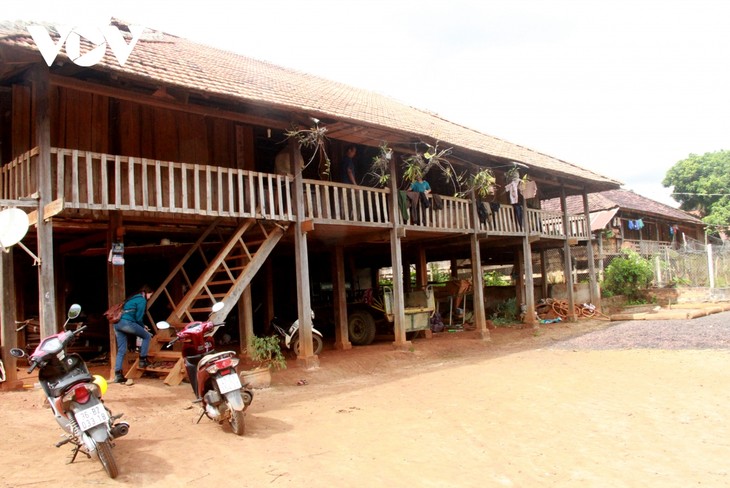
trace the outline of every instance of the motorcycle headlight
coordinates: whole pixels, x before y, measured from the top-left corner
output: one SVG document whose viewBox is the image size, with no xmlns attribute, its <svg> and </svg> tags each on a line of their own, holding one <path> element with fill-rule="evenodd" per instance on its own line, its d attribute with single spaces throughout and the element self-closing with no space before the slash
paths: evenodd
<svg viewBox="0 0 730 488">
<path fill-rule="evenodd" d="M 41 346 L 41 350 L 47 353 L 52 354 L 59 352 L 63 348 L 63 344 L 58 337 L 53 337 L 44 341 Z"/>
</svg>

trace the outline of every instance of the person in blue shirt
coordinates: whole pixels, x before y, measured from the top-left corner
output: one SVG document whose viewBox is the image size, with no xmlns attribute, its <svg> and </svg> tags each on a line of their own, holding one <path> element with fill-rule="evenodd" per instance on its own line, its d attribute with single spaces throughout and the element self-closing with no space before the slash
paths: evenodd
<svg viewBox="0 0 730 488">
<path fill-rule="evenodd" d="M 411 192 L 417 192 L 418 197 L 417 200 L 411 203 L 411 209 L 412 223 L 419 225 L 423 219 L 425 224 L 426 215 L 425 209 L 431 207 L 428 198 L 431 192 L 431 188 L 428 182 L 423 179 L 422 175 L 418 175 L 415 182 L 414 180 L 411 184 L 410 189 Z"/>
<path fill-rule="evenodd" d="M 418 174 L 416 181 L 413 181 L 411 184 L 410 190 L 425 194 L 427 197 L 431 192 L 431 188 L 428 182 L 423 180 L 422 176 Z"/>
<path fill-rule="evenodd" d="M 139 368 L 146 368 L 149 364 L 147 356 L 152 335 L 144 325 L 144 318 L 147 306 L 147 302 L 153 293 L 152 289 L 149 286 L 145 285 L 134 295 L 129 298 L 124 304 L 123 313 L 120 320 L 114 326 L 115 333 L 117 344 L 117 353 L 115 365 L 115 374 L 114 383 L 121 383 L 126 381 L 123 372 L 123 365 L 124 357 L 127 351 L 127 344 L 128 336 L 133 337 L 139 337 L 143 340 L 140 349 Z"/>
</svg>

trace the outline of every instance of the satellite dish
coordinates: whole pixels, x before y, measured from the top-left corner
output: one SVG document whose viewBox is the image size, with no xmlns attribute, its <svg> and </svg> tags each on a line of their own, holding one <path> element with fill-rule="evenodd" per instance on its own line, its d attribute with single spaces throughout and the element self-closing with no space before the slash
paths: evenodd
<svg viewBox="0 0 730 488">
<path fill-rule="evenodd" d="M 17 208 L 9 208 L 4 210 L 0 211 L 0 245 L 6 248 L 16 244 L 21 241 L 27 232 L 29 225 L 28 215 L 22 210 Z"/>
</svg>

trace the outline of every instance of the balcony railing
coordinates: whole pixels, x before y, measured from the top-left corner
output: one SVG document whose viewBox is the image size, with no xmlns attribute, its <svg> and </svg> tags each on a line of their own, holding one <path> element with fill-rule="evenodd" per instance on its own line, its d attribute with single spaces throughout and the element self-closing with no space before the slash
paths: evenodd
<svg viewBox="0 0 730 488">
<path fill-rule="evenodd" d="M 73 209 L 135 211 L 291 221 L 296 219 L 291 191 L 293 177 L 223 167 L 121 156 L 70 149 L 51 148 L 52 200 L 62 199 L 64 208 Z M 391 227 L 390 190 L 308 179 L 303 182 L 304 218 L 323 224 Z M 484 220 L 473 220 L 471 200 L 442 196 L 440 204 L 423 209 L 418 224 L 412 221 L 409 209 L 400 204 L 395 214 L 398 221 L 408 229 L 461 233 L 472 232 L 476 224 L 480 233 L 517 236 L 526 235 L 511 205 L 500 205 Z M 0 168 L 0 199 L 14 200 L 31 196 L 38 191 L 38 152 L 35 148 Z M 525 208 L 529 235 L 564 238 L 563 217 L 561 213 Z M 569 237 L 587 238 L 584 216 L 569 216 Z"/>
</svg>

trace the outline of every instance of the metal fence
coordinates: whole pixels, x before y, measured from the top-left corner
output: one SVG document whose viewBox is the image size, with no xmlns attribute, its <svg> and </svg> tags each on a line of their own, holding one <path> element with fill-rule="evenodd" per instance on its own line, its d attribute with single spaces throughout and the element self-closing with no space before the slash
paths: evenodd
<svg viewBox="0 0 730 488">
<path fill-rule="evenodd" d="M 709 238 L 707 243 L 685 237 L 684 242 L 681 246 L 661 245 L 636 250 L 640 255 L 652 262 L 654 275 L 653 285 L 659 287 L 671 286 L 688 287 L 723 288 L 730 287 L 730 244 L 718 239 Z M 606 269 L 614 259 L 619 258 L 622 254 L 618 251 L 605 253 L 598 259 L 599 279 L 602 279 L 602 270 Z"/>
<path fill-rule="evenodd" d="M 659 287 L 669 286 L 688 287 L 723 288 L 730 287 L 730 243 L 709 239 L 707 243 L 687 238 L 681 246 L 675 246 L 671 243 L 644 242 L 639 245 L 628 246 L 652 262 L 654 275 L 653 285 Z M 541 273 L 542 268 L 541 255 L 544 260 L 545 278 L 549 284 L 565 282 L 565 261 L 563 248 L 553 248 L 539 254 L 533 253 L 533 269 L 537 280 Z M 571 247 L 571 270 L 573 283 L 587 282 L 589 278 L 589 267 L 587 247 L 583 244 Z M 620 248 L 613 248 L 594 242 L 594 268 L 599 282 L 603 281 L 605 271 L 615 259 L 619 259 L 622 255 Z"/>
</svg>

